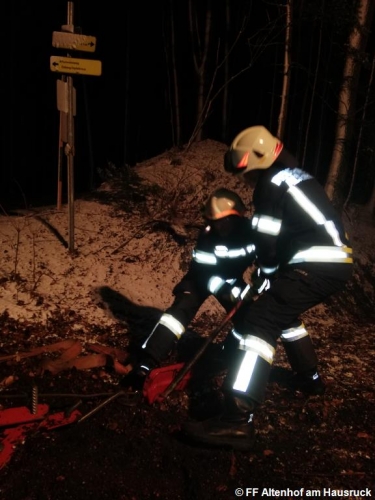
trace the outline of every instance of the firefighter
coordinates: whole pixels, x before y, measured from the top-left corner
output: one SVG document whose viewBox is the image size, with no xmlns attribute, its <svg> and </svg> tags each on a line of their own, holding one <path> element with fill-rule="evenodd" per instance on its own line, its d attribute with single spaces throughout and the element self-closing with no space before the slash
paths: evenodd
<svg viewBox="0 0 375 500">
<path fill-rule="evenodd" d="M 252 237 L 256 246 L 258 278 L 271 280 L 271 287 L 246 309 L 240 329 L 240 340 L 236 356 L 229 367 L 223 386 L 225 405 L 222 414 L 200 422 L 188 422 L 184 424 L 184 432 L 194 440 L 216 446 L 227 446 L 245 450 L 253 448 L 255 434 L 253 420 L 254 411 L 263 401 L 278 338 L 282 341 L 295 372 L 294 385 L 319 393 L 322 382 L 317 372 L 315 353 L 311 350 L 309 335 L 299 319 L 302 314 L 344 288 L 351 276 L 353 267 L 352 250 L 339 215 L 332 205 L 323 188 L 310 174 L 298 167 L 296 159 L 284 148 L 283 143 L 262 126 L 254 126 L 244 130 L 236 137 L 225 155 L 224 166 L 226 171 L 239 176 L 253 189 Z"/>
<path fill-rule="evenodd" d="M 210 295 L 214 296 L 227 312 L 231 311 L 246 289 L 247 284 L 243 277 L 246 270 L 253 265 L 255 257 L 255 248 L 252 242 L 251 220 L 245 216 L 246 207 L 238 194 L 225 188 L 221 188 L 214 191 L 210 196 L 204 207 L 204 217 L 207 223 L 205 229 L 199 234 L 187 273 L 173 290 L 174 300 L 171 306 L 164 311 L 154 328 L 142 346 L 141 353 L 132 370 L 122 381 L 122 385 L 138 390 L 142 388 L 145 379 L 151 370 L 159 366 L 170 354 L 201 306 Z M 234 335 L 241 316 L 241 308 L 232 319 Z M 229 352 L 233 345 L 237 345 L 237 341 L 233 342 L 231 335 L 224 344 Z"/>
</svg>

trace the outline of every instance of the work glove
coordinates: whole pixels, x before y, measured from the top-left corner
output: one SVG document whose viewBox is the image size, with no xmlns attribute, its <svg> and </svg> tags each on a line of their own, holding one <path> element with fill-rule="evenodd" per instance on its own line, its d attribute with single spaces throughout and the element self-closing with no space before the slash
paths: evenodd
<svg viewBox="0 0 375 500">
<path fill-rule="evenodd" d="M 148 356 L 146 358 L 137 362 L 132 370 L 123 378 L 121 382 L 121 386 L 127 389 L 130 389 L 134 391 L 142 391 L 145 381 L 151 371 L 159 365 L 156 362 Z"/>
<path fill-rule="evenodd" d="M 235 279 L 231 279 L 225 280 L 217 276 L 210 277 L 208 284 L 208 290 L 216 297 L 221 301 L 228 302 L 235 304 L 241 299 L 241 293 L 243 286 L 243 282 Z"/>
<path fill-rule="evenodd" d="M 267 275 L 263 274 L 259 267 L 252 273 L 251 277 L 251 281 L 254 292 L 258 294 L 258 295 L 269 289 L 271 285 L 271 281 Z"/>
<path fill-rule="evenodd" d="M 128 373 L 121 381 L 121 386 L 125 389 L 131 390 L 137 392 L 142 391 L 145 381 L 148 375 L 148 372 L 141 371 L 137 367 Z"/>
</svg>

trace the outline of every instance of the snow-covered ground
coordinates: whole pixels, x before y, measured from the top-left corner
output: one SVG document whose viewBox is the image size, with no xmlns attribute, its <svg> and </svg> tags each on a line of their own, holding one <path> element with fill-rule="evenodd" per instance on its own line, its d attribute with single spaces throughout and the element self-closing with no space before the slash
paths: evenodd
<svg viewBox="0 0 375 500">
<path fill-rule="evenodd" d="M 208 140 L 196 144 L 187 152 L 171 151 L 136 166 L 130 176 L 125 175 L 114 181 L 110 172 L 94 197 L 76 200 L 74 214 L 74 253 L 66 247 L 69 237 L 69 216 L 67 204 L 58 210 L 53 206 L 40 208 L 36 210 L 0 215 L 0 313 L 7 311 L 12 318 L 45 323 L 56 311 L 64 314 L 74 311 L 81 322 L 77 327 L 84 327 L 88 325 L 115 326 L 118 322 L 105 305 L 99 292 L 102 288 L 110 289 L 137 305 L 162 309 L 172 301 L 172 289 L 184 274 L 197 233 L 203 222 L 200 209 L 213 189 L 224 186 L 237 191 L 251 209 L 251 192 L 241 181 L 225 173 L 222 164 L 226 145 Z M 372 257 L 375 227 L 371 221 L 362 221 L 352 214 L 351 220 L 346 216 L 347 229 L 352 236 L 356 259 L 373 275 Z M 202 307 L 202 312 L 219 313 L 216 303 L 210 302 Z M 372 280 L 362 282 L 367 294 L 373 294 Z"/>
</svg>

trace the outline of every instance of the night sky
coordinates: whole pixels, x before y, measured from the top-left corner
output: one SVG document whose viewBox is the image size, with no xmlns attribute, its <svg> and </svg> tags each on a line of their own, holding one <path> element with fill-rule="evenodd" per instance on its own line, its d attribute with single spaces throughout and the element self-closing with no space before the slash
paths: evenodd
<svg viewBox="0 0 375 500">
<path fill-rule="evenodd" d="M 100 181 L 97 172 L 110 162 L 119 167 L 136 164 L 174 146 L 171 122 L 170 89 L 171 67 L 167 65 L 166 58 L 170 45 L 169 30 L 171 19 L 170 10 L 173 5 L 176 30 L 176 58 L 181 104 L 182 145 L 189 140 L 195 123 L 196 89 L 192 47 L 188 29 L 188 0 L 160 0 L 144 3 L 136 1 L 121 2 L 113 0 L 98 3 L 87 0 L 73 1 L 75 29 L 97 38 L 95 53 L 71 52 L 72 57 L 101 60 L 103 71 L 101 76 L 73 76 L 77 97 L 75 174 L 77 192 L 84 191 Z M 3 50 L 1 87 L 3 99 L 1 139 L 0 197 L 11 198 L 19 203 L 41 203 L 55 198 L 57 172 L 59 115 L 56 103 L 56 81 L 62 76 L 49 70 L 50 55 L 67 56 L 67 51 L 52 47 L 52 33 L 67 23 L 68 2 L 64 0 L 49 2 L 20 1 L 4 3 L 1 37 Z M 261 123 L 275 132 L 280 103 L 285 25 L 285 10 L 262 0 L 231 0 L 229 41 L 233 43 L 242 28 L 241 36 L 231 56 L 229 68 L 230 76 L 243 72 L 228 85 L 228 120 L 224 134 L 222 130 L 222 92 L 216 100 L 205 124 L 203 136 L 228 143 L 242 128 Z M 333 137 L 338 84 L 342 73 L 342 52 L 347 33 L 342 25 L 338 25 L 334 6 L 342 12 L 342 2 L 333 0 L 322 24 L 317 22 L 320 1 L 306 0 L 302 14 L 296 6 L 293 53 L 294 71 L 290 96 L 287 146 L 294 152 L 301 153 L 304 146 L 314 73 L 319 69 L 320 78 L 316 83 L 310 137 L 312 157 L 308 159 L 313 170 L 318 168 L 315 141 L 319 141 L 319 152 L 327 146 L 326 164 L 330 159 L 330 142 Z M 212 4 L 212 33 L 208 63 L 207 88 L 222 56 L 226 36 L 225 25 L 225 0 L 215 0 Z M 208 0 L 192 0 L 198 9 L 199 19 L 203 21 Z M 219 69 L 215 82 L 215 91 L 223 85 L 223 68 Z M 323 36 L 323 47 L 318 45 L 319 36 Z"/>
<path fill-rule="evenodd" d="M 75 139 L 77 188 L 84 186 L 89 162 L 94 159 L 94 169 L 102 168 L 109 160 L 117 165 L 124 163 L 124 136 L 126 45 L 130 41 L 136 48 L 133 55 L 130 83 L 137 91 L 133 93 L 131 111 L 134 116 L 134 127 L 140 132 L 139 123 L 147 123 L 153 117 L 164 114 L 159 95 L 164 83 L 159 70 L 163 48 L 160 36 L 156 37 L 154 24 L 158 18 L 153 11 L 144 17 L 138 2 L 128 7 L 132 12 L 127 14 L 120 2 L 108 2 L 104 5 L 73 1 L 75 28 L 81 27 L 83 34 L 95 36 L 97 40 L 96 53 L 71 52 L 72 57 L 101 60 L 103 69 L 102 76 L 73 76 L 77 98 L 76 135 Z M 2 186 L 10 178 L 12 191 L 24 190 L 38 197 L 53 183 L 57 171 L 59 115 L 56 102 L 56 80 L 62 76 L 49 70 L 50 55 L 66 56 L 68 51 L 52 48 L 52 33 L 59 30 L 67 21 L 67 1 L 61 1 L 32 3 L 21 1 L 18 8 L 13 4 L 7 6 L 5 31 L 2 35 L 7 48 L 3 68 L 2 91 L 10 105 L 3 114 L 2 135 Z M 128 150 L 129 163 L 134 163 L 163 150 L 167 141 L 160 141 L 151 135 L 151 139 L 145 137 L 143 151 L 133 152 L 131 146 Z M 161 117 L 155 136 L 161 131 L 166 118 Z M 131 33 L 127 33 L 126 26 L 131 24 Z"/>
</svg>

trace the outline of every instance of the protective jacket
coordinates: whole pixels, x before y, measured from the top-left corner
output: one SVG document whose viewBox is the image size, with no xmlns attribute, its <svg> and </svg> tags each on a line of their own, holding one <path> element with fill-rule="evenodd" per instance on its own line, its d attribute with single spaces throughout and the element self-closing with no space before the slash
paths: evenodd
<svg viewBox="0 0 375 500">
<path fill-rule="evenodd" d="M 144 353 L 159 363 L 168 355 L 174 344 L 185 332 L 187 327 L 197 313 L 202 304 L 210 295 L 214 295 L 222 306 L 229 312 L 234 307 L 234 303 L 240 296 L 242 291 L 246 286 L 243 276 L 247 268 L 253 264 L 255 256 L 252 240 L 251 222 L 248 218 L 233 216 L 231 220 L 232 225 L 230 234 L 225 237 L 214 230 L 212 226 L 207 226 L 199 235 L 193 252 L 188 271 L 173 291 L 175 299 L 172 305 L 164 311 L 152 332 L 143 345 Z"/>
<path fill-rule="evenodd" d="M 234 232 L 233 230 L 229 237 L 224 240 L 223 236 L 218 235 L 209 224 L 200 234 L 195 247 L 192 253 L 192 258 L 188 272 L 183 280 L 188 287 L 190 282 L 194 282 L 194 288 L 198 287 L 215 295 L 220 290 L 223 283 L 234 284 L 235 280 L 241 279 L 246 269 L 253 264 L 255 257 L 255 249 L 251 227 L 251 221 L 246 218 L 235 218 L 236 227 Z"/>
<path fill-rule="evenodd" d="M 267 274 L 272 273 L 289 265 L 300 268 L 313 269 L 315 273 L 319 272 L 329 276 L 345 280 L 351 275 L 352 253 L 347 236 L 340 218 L 327 196 L 322 186 L 308 173 L 298 168 L 287 168 L 281 164 L 276 162 L 273 166 L 261 172 L 253 195 L 254 211 L 252 222 L 252 227 L 255 233 L 254 240 L 257 247 L 258 264 L 263 272 Z"/>
</svg>

